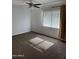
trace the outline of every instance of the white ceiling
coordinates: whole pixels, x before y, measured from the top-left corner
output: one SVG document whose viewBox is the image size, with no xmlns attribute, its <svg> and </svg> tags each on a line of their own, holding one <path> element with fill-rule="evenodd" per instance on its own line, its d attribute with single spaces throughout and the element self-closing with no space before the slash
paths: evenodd
<svg viewBox="0 0 79 59">
<path fill-rule="evenodd" d="M 37 3 L 41 3 L 42 5 L 42 7 L 46 7 L 53 6 L 58 6 L 66 3 L 66 0 L 12 0 L 12 4 L 15 5 L 26 5 L 25 2 L 30 2 L 31 1 L 36 4 Z"/>
</svg>

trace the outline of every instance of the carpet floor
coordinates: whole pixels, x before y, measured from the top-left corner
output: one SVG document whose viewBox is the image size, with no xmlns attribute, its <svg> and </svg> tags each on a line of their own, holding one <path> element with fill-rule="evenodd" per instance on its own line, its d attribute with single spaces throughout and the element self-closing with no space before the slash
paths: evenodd
<svg viewBox="0 0 79 59">
<path fill-rule="evenodd" d="M 42 35 L 32 32 L 28 32 L 30 33 L 26 33 L 18 35 L 12 37 L 12 59 L 66 59 L 66 43 L 63 42 L 59 40 L 52 38 Z"/>
</svg>

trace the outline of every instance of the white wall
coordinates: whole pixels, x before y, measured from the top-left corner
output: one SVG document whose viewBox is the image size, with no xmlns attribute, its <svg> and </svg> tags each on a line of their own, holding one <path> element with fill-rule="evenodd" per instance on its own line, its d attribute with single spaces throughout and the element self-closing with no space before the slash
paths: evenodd
<svg viewBox="0 0 79 59">
<path fill-rule="evenodd" d="M 59 34 L 59 30 L 55 28 L 43 27 L 42 24 L 41 13 L 41 9 L 33 9 L 32 12 L 32 20 L 31 18 L 32 24 L 32 31 L 40 33 L 53 37 L 58 38 Z"/>
<path fill-rule="evenodd" d="M 30 13 L 30 9 L 24 6 L 17 5 L 13 5 L 12 8 L 12 35 L 15 35 L 23 33 L 28 32 L 31 30 L 31 19 L 30 16 L 31 18 Z"/>
<path fill-rule="evenodd" d="M 53 37 L 58 38 L 59 30 L 55 28 L 44 27 L 42 26 L 41 13 L 41 9 L 35 8 L 37 9 L 33 8 L 32 10 L 32 14 L 30 8 L 24 7 L 26 6 L 22 6 L 18 5 L 20 6 L 14 5 L 13 4 L 12 11 L 12 35 L 16 35 L 19 34 L 31 31 L 31 30 L 36 32 L 40 33 Z M 32 27 L 32 28 L 31 29 L 31 27 Z"/>
</svg>

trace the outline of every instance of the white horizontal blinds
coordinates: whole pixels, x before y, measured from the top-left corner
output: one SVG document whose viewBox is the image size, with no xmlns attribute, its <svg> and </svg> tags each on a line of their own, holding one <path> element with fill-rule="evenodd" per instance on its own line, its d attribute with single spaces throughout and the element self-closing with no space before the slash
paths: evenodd
<svg viewBox="0 0 79 59">
<path fill-rule="evenodd" d="M 50 11 L 46 10 L 48 11 L 43 11 L 43 26 L 51 27 L 51 15 L 52 15 L 51 11 Z"/>
<path fill-rule="evenodd" d="M 53 9 L 52 10 L 52 16 L 51 14 L 52 18 L 52 22 L 50 23 L 52 23 L 51 27 L 54 28 L 59 28 L 60 24 L 60 8 L 55 8 Z"/>
<path fill-rule="evenodd" d="M 43 26 L 45 26 L 55 28 L 59 28 L 60 24 L 60 8 L 52 8 L 52 10 L 44 10 L 43 13 Z"/>
</svg>

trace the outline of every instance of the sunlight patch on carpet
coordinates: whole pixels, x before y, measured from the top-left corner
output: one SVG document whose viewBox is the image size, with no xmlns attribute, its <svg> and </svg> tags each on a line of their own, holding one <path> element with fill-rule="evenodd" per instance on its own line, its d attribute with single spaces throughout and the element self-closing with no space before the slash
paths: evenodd
<svg viewBox="0 0 79 59">
<path fill-rule="evenodd" d="M 29 44 L 30 46 L 39 51 L 42 52 L 47 50 L 55 44 L 51 42 L 50 42 L 38 37 L 36 37 L 34 38 L 29 40 L 29 42 L 32 44 Z"/>
<path fill-rule="evenodd" d="M 47 41 L 43 41 L 45 42 L 40 43 L 38 46 L 43 49 L 46 50 L 50 48 L 50 47 L 54 45 L 54 43 Z"/>
<path fill-rule="evenodd" d="M 44 41 L 44 40 L 38 37 L 36 37 L 30 40 L 31 43 L 36 45 L 39 44 L 39 43 Z"/>
</svg>

